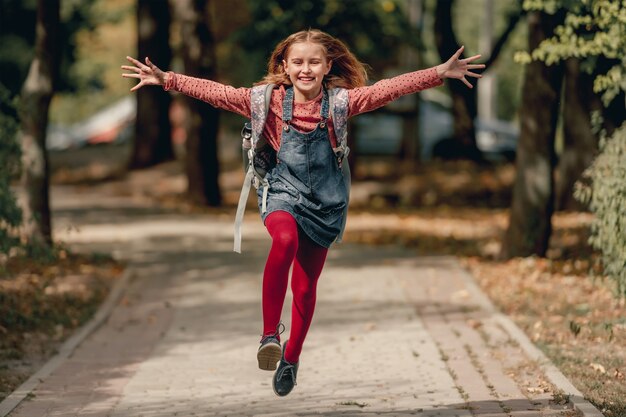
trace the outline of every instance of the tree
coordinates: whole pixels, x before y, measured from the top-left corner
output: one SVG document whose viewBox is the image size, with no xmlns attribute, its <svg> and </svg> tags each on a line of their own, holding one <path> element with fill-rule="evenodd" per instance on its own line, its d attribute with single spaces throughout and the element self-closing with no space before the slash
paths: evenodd
<svg viewBox="0 0 626 417">
<path fill-rule="evenodd" d="M 59 45 L 58 38 L 60 26 L 60 18 L 59 14 L 60 0 L 38 0 L 35 46 L 35 55 L 22 89 L 19 111 L 21 126 L 22 171 L 21 182 L 24 198 L 22 203 L 23 221 L 23 234 L 28 243 L 35 245 L 51 245 L 52 239 L 49 199 L 49 174 L 47 155 L 45 145 L 49 106 L 55 89 L 59 66 Z"/>
<path fill-rule="evenodd" d="M 508 228 L 505 235 L 500 256 L 506 258 L 536 254 L 543 257 L 546 253 L 552 229 L 550 220 L 554 210 L 554 176 L 553 171 L 556 164 L 556 157 L 554 144 L 563 71 L 561 65 L 548 66 L 542 62 L 534 61 L 527 65 L 523 87 L 522 106 L 520 112 L 521 129 L 516 158 L 516 174 Z M 551 37 L 555 29 L 563 20 L 563 12 L 550 15 L 544 12 L 534 11 L 528 15 L 529 37 L 529 48 L 533 50 L 540 45 L 542 41 Z"/>
<path fill-rule="evenodd" d="M 103 88 L 102 75 L 102 70 L 98 67 L 85 68 L 84 63 L 78 62 L 79 35 L 94 31 L 100 25 L 115 22 L 119 17 L 112 14 L 102 13 L 98 6 L 100 2 L 73 2 L 63 2 L 60 12 L 60 24 L 58 38 L 59 71 L 55 89 L 57 93 L 75 93 L 82 90 L 90 90 Z M 26 77 L 35 52 L 35 28 L 37 16 L 37 1 L 1 0 L 0 8 L 0 81 L 9 91 L 12 97 L 18 95 Z"/>
<path fill-rule="evenodd" d="M 214 206 L 218 206 L 222 203 L 218 180 L 219 176 L 219 166 L 217 140 L 219 115 L 219 111 L 206 103 L 185 96 L 182 101 L 186 109 L 186 170 L 188 183 L 187 192 L 193 202 Z M 210 0 L 182 0 L 174 3 L 176 17 L 180 24 L 182 41 L 181 50 L 184 66 L 184 70 L 187 75 L 205 78 L 214 79 L 216 74 L 215 43 L 211 32 L 210 15 Z"/>
<path fill-rule="evenodd" d="M 309 27 L 323 30 L 345 42 L 359 59 L 372 65 L 375 71 L 380 71 L 396 61 L 396 51 L 400 45 L 417 43 L 417 32 L 412 29 L 403 7 L 404 0 L 392 0 L 382 2 L 378 0 L 326 0 L 314 1 L 276 0 L 258 1 L 248 0 L 252 24 L 240 31 L 237 36 L 238 41 L 248 50 L 255 51 L 250 57 L 259 70 L 264 67 L 273 47 L 281 40 L 293 33 Z"/>
<path fill-rule="evenodd" d="M 399 111 L 394 112 L 401 116 L 403 125 L 399 156 L 402 160 L 413 162 L 418 161 L 420 156 L 419 120 L 420 104 L 419 95 L 414 95 L 404 102 L 407 104 Z M 426 5 L 424 0 L 408 0 L 407 9 L 406 14 L 411 25 L 418 34 L 417 39 L 420 40 L 417 45 L 408 45 L 404 46 L 400 59 L 401 66 L 407 71 L 411 71 L 422 66 L 424 45 L 421 41 L 423 35 L 425 8 Z M 397 101 L 395 107 L 398 107 Z"/>
<path fill-rule="evenodd" d="M 12 97 L 18 95 L 28 71 L 34 55 L 35 35 L 35 27 L 37 16 L 36 4 L 32 2 L 25 4 L 21 1 L 9 1 L 5 0 L 0 2 L 0 57 L 0 83 L 9 90 Z"/>
<path fill-rule="evenodd" d="M 520 63 L 528 63 L 535 60 L 542 61 L 549 65 L 574 58 L 580 61 L 581 72 L 593 76 L 593 92 L 600 95 L 603 107 L 598 114 L 601 119 L 601 127 L 610 135 L 626 118 L 624 110 L 626 87 L 623 57 L 623 52 L 626 47 L 626 39 L 620 35 L 624 29 L 624 22 L 626 18 L 626 8 L 619 1 L 603 0 L 575 2 L 567 0 L 553 0 L 545 2 L 534 0 L 525 0 L 524 7 L 529 10 L 536 10 L 552 13 L 559 8 L 563 9 L 568 13 L 564 23 L 555 29 L 555 35 L 530 52 L 519 52 L 515 59 Z"/>
<path fill-rule="evenodd" d="M 529 62 L 532 58 L 549 63 L 565 61 L 565 76 L 563 108 L 564 144 L 563 151 L 559 157 L 557 191 L 557 208 L 575 207 L 573 196 L 573 186 L 580 178 L 584 170 L 590 165 L 598 150 L 598 137 L 592 130 L 591 113 L 601 114 L 603 128 L 611 133 L 624 119 L 624 105 L 614 98 L 621 95 L 623 104 L 624 86 L 619 84 L 623 66 L 619 59 L 619 51 L 623 50 L 625 43 L 620 35 L 615 36 L 615 30 L 619 31 L 620 19 L 624 17 L 624 11 L 617 2 L 604 1 L 594 1 L 572 2 L 561 0 L 554 0 L 544 3 L 527 0 L 525 7 L 549 12 L 558 7 L 567 11 L 567 16 L 563 25 L 556 28 L 554 37 L 546 40 L 530 54 L 519 54 L 518 59 L 522 62 Z"/>
<path fill-rule="evenodd" d="M 6 254 L 19 243 L 17 230 L 22 222 L 22 213 L 18 205 L 11 186 L 13 180 L 17 178 L 19 173 L 21 153 L 20 144 L 17 139 L 17 135 L 19 128 L 17 109 L 9 91 L 0 82 L 0 253 Z"/>
<path fill-rule="evenodd" d="M 454 134 L 453 141 L 446 144 L 448 152 L 452 152 L 457 156 L 463 156 L 478 162 L 483 162 L 483 157 L 477 146 L 474 122 L 477 116 L 477 96 L 476 89 L 469 89 L 461 83 L 450 83 L 449 87 L 453 102 L 452 110 L 454 123 Z M 444 62 L 461 47 L 455 32 L 452 14 L 454 0 L 440 0 L 436 2 L 434 30 L 435 34 L 435 40 L 440 59 Z M 521 7 L 509 14 L 507 25 L 494 43 L 489 55 L 485 58 L 486 72 L 495 63 L 507 40 L 521 18 L 525 13 Z"/>
<path fill-rule="evenodd" d="M 478 162 L 482 160 L 482 156 L 476 144 L 474 121 L 477 115 L 477 101 L 475 89 L 469 89 L 461 83 L 450 83 L 449 86 L 452 98 L 452 109 L 454 124 L 453 141 L 459 145 L 461 149 L 460 154 L 465 155 L 470 159 Z M 453 30 L 452 13 L 452 7 L 454 0 L 442 0 L 437 2 L 435 13 L 435 39 L 440 58 L 444 61 L 448 57 L 461 47 Z"/>
<path fill-rule="evenodd" d="M 152 166 L 158 163 L 173 159 L 174 155 L 171 139 L 171 128 L 169 119 L 170 95 L 166 92 L 156 88 L 142 89 L 137 92 L 137 113 L 135 129 L 135 141 L 130 163 L 130 168 L 143 168 Z M 140 61 L 148 57 L 152 61 L 164 68 L 169 68 L 171 57 L 171 50 L 169 44 L 170 11 L 167 0 L 137 0 L 138 54 Z"/>
<path fill-rule="evenodd" d="M 559 6 L 567 9 L 567 15 L 564 24 L 556 28 L 554 37 L 546 40 L 529 54 L 519 54 L 520 62 L 543 61 L 549 64 L 577 58 L 585 72 L 593 77 L 593 91 L 601 96 L 604 107 L 601 111 L 596 111 L 592 117 L 592 125 L 600 134 L 600 151 L 590 167 L 583 173 L 583 180 L 577 183 L 576 198 L 588 205 L 595 215 L 591 230 L 590 244 L 601 250 L 604 272 L 615 281 L 617 294 L 626 298 L 626 230 L 626 174 L 625 169 L 626 161 L 626 65 L 623 56 L 626 40 L 622 35 L 626 30 L 626 8 L 623 1 L 602 0 L 575 2 L 553 0 L 546 3 L 528 0 L 524 7 L 552 11 Z"/>
<path fill-rule="evenodd" d="M 563 149 L 559 157 L 557 170 L 558 174 L 555 192 L 556 196 L 555 209 L 560 210 L 567 208 L 576 208 L 578 205 L 573 195 L 574 185 L 587 167 L 591 164 L 598 150 L 598 139 L 592 130 L 591 114 L 593 110 L 598 110 L 602 107 L 599 96 L 593 93 L 593 76 L 582 71 L 580 61 L 574 58 L 570 58 L 565 61 L 564 88 L 562 109 L 563 121 L 563 136 L 564 140 Z"/>
</svg>

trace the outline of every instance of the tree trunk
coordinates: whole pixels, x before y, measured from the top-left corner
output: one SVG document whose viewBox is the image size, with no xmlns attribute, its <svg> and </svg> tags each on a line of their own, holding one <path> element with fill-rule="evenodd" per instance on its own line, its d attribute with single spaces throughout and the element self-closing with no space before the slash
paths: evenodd
<svg viewBox="0 0 626 417">
<path fill-rule="evenodd" d="M 190 199 L 197 203 L 212 206 L 219 206 L 221 202 L 221 195 L 219 185 L 219 165 L 217 137 L 218 133 L 219 111 L 215 108 L 204 102 L 185 96 L 182 101 L 186 115 L 186 172 L 188 183 L 187 192 Z M 176 17 L 180 24 L 182 42 L 181 46 L 185 72 L 188 75 L 204 78 L 214 79 L 216 74 L 216 65 L 215 44 L 211 29 L 210 16 L 210 0 L 181 0 L 174 2 Z"/>
<path fill-rule="evenodd" d="M 554 209 L 554 169 L 556 161 L 554 143 L 562 79 L 562 66 L 548 66 L 538 61 L 534 61 L 526 67 L 520 116 L 521 130 L 516 159 L 516 171 L 509 225 L 504 238 L 501 254 L 503 258 L 534 255 L 545 256 L 551 232 L 551 219 Z M 552 16 L 537 12 L 533 12 L 528 14 L 529 34 L 529 49 L 534 50 L 541 41 L 552 35 L 554 27 L 562 20 L 562 15 Z"/>
<path fill-rule="evenodd" d="M 599 97 L 593 93 L 593 76 L 580 71 L 580 64 L 578 60 L 570 59 L 565 62 L 564 98 L 563 105 L 564 147 L 558 163 L 558 176 L 556 184 L 556 210 L 567 209 L 581 209 L 582 205 L 573 198 L 573 186 L 583 172 L 593 160 L 598 150 L 598 139 L 592 132 L 591 119 L 591 112 L 594 108 L 601 109 L 602 105 Z"/>
<path fill-rule="evenodd" d="M 418 94 L 414 94 L 405 100 L 409 105 L 402 113 L 402 134 L 399 158 L 412 164 L 421 159 L 421 139 L 419 136 L 419 130 L 420 100 Z M 421 36 L 423 33 L 425 8 L 425 4 L 424 0 L 408 0 L 408 16 L 411 27 L 417 30 Z M 400 55 L 400 64 L 409 72 L 421 67 L 423 61 L 422 56 L 422 49 L 407 45 L 404 47 L 405 51 Z"/>
<path fill-rule="evenodd" d="M 45 147 L 49 105 L 53 95 L 59 68 L 59 46 L 58 41 L 60 24 L 59 9 L 61 0 L 38 0 L 37 11 L 35 56 L 30 66 L 29 72 L 21 91 L 20 104 L 22 163 L 21 186 L 23 190 L 21 202 L 23 217 L 23 235 L 28 244 L 43 245 L 51 245 L 52 241 L 50 208 L 49 203 L 49 171 L 47 153 Z"/>
<path fill-rule="evenodd" d="M 478 115 L 483 120 L 492 120 L 497 118 L 495 107 L 496 87 L 497 87 L 495 75 L 490 72 L 485 72 L 477 86 L 477 91 Z M 479 45 L 479 53 L 487 55 L 493 48 L 494 34 L 494 0 L 484 0 L 483 19 L 481 23 Z"/>
<path fill-rule="evenodd" d="M 476 88 L 472 89 L 467 88 L 462 82 L 453 81 L 448 84 L 453 100 L 454 132 L 455 143 L 443 144 L 443 152 L 447 150 L 454 155 L 459 153 L 465 157 L 480 162 L 484 162 L 484 158 L 477 146 L 476 141 L 474 121 L 477 115 L 477 99 Z M 441 60 L 445 62 L 457 51 L 460 46 L 455 36 L 451 13 L 454 0 L 440 0 L 436 2 L 435 17 L 435 39 Z M 507 25 L 493 43 L 489 56 L 483 56 L 486 67 L 483 74 L 491 68 L 492 64 L 496 62 L 504 46 L 520 20 L 527 13 L 522 9 L 520 3 L 520 8 L 512 12 L 508 17 Z"/>
<path fill-rule="evenodd" d="M 174 158 L 174 154 L 171 139 L 171 128 L 169 119 L 170 95 L 161 88 L 143 88 L 137 91 L 137 115 L 135 127 L 135 138 L 133 151 L 130 162 L 130 168 L 145 168 Z M 169 36 L 170 14 L 167 0 L 138 0 L 137 13 L 138 51 L 138 59 L 144 62 L 146 56 L 152 61 L 161 68 L 168 68 L 171 60 L 171 50 L 169 44 Z"/>
<path fill-rule="evenodd" d="M 454 139 L 459 144 L 463 156 L 478 162 L 484 161 L 482 155 L 476 144 L 474 121 L 477 115 L 477 101 L 476 90 L 468 88 L 462 82 L 449 82 L 448 86 L 452 95 L 453 105 L 452 109 L 454 124 Z M 436 5 L 435 16 L 435 39 L 440 58 L 444 62 L 448 60 L 460 47 L 455 35 L 452 20 L 452 6 L 455 0 L 439 0 Z"/>
</svg>

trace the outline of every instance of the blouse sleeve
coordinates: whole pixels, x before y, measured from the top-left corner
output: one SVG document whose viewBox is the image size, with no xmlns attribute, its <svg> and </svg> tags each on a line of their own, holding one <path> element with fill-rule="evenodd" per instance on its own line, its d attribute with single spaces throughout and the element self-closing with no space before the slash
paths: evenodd
<svg viewBox="0 0 626 417">
<path fill-rule="evenodd" d="M 436 68 L 432 67 L 427 69 L 403 74 L 392 78 L 379 81 L 370 86 L 360 87 L 348 90 L 349 98 L 349 116 L 354 116 L 366 112 L 374 110 L 385 105 L 401 96 L 417 92 L 443 84 L 443 80 L 437 75 Z"/>
<path fill-rule="evenodd" d="M 197 78 L 169 72 L 170 76 L 167 82 L 163 88 L 167 91 L 172 90 L 206 102 L 215 107 L 236 113 L 248 118 L 251 116 L 250 103 L 250 88 L 237 88 L 219 83 L 208 79 Z"/>
</svg>

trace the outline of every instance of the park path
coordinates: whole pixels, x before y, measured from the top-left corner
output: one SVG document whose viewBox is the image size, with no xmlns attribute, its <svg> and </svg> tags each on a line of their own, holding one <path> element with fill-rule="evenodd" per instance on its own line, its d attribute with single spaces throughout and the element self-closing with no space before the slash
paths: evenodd
<svg viewBox="0 0 626 417">
<path fill-rule="evenodd" d="M 57 236 L 79 250 L 110 252 L 129 262 L 132 278 L 108 320 L 93 333 L 11 413 L 11 417 L 60 416 L 296 416 L 317 415 L 340 416 L 512 416 L 527 417 L 576 415 L 569 406 L 550 403 L 555 394 L 543 391 L 547 380 L 493 313 L 484 307 L 484 300 L 465 272 L 452 257 L 417 257 L 413 252 L 399 247 L 369 247 L 342 243 L 333 248 L 319 284 L 316 314 L 303 351 L 296 389 L 286 398 L 275 397 L 271 387 L 272 373 L 257 369 L 256 356 L 261 325 L 261 271 L 270 241 L 252 209 L 244 226 L 243 256 L 232 252 L 232 215 L 183 215 L 154 209 L 146 202 L 94 193 L 87 188 L 55 187 L 52 196 Z M 289 330 L 290 295 L 282 314 Z"/>
</svg>

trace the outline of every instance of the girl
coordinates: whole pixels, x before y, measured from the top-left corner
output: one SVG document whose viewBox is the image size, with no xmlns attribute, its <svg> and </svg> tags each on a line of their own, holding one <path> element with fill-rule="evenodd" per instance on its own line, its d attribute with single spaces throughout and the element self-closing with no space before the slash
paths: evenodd
<svg viewBox="0 0 626 417">
<path fill-rule="evenodd" d="M 277 88 L 273 90 L 263 135 L 277 153 L 277 163 L 266 176 L 270 185 L 267 197 L 267 209 L 261 216 L 273 241 L 264 270 L 262 295 L 263 333 L 257 355 L 259 367 L 265 370 L 276 370 L 273 379 L 273 389 L 278 396 L 288 395 L 295 385 L 301 350 L 313 316 L 316 299 L 316 286 L 326 258 L 328 248 L 341 232 L 344 212 L 348 198 L 339 160 L 333 150 L 338 146 L 333 121 L 329 114 L 328 90 L 335 88 L 347 89 L 348 117 L 376 109 L 403 95 L 441 85 L 444 78 L 455 78 L 472 88 L 466 77 L 482 77 L 469 70 L 484 68 L 483 64 L 469 64 L 481 55 L 459 60 L 463 46 L 446 62 L 435 67 L 402 75 L 366 86 L 367 75 L 364 67 L 340 40 L 318 30 L 306 30 L 291 35 L 278 44 L 270 58 L 267 75 L 259 84 L 277 84 Z M 140 80 L 130 91 L 135 91 L 146 85 L 160 85 L 166 90 L 174 90 L 207 102 L 216 107 L 251 117 L 251 89 L 230 87 L 213 81 L 162 71 L 146 58 L 144 63 L 127 56 L 133 66 L 121 66 L 127 72 L 123 76 Z M 288 282 L 288 271 L 293 264 L 291 285 L 293 296 L 290 339 L 280 346 L 280 335 L 284 329 L 280 319 Z"/>
</svg>

